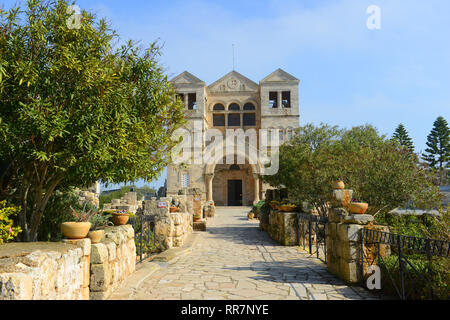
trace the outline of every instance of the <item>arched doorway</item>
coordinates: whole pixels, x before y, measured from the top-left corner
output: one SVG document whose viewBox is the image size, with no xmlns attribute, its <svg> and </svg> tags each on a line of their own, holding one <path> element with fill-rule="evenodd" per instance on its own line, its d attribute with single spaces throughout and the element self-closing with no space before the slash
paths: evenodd
<svg viewBox="0 0 450 320">
<path fill-rule="evenodd" d="M 248 164 L 248 157 L 245 164 L 219 164 L 226 162 L 217 160 L 205 167 L 205 185 L 207 193 L 207 201 L 213 201 L 218 206 L 250 206 L 260 201 L 261 182 L 259 178 L 260 170 L 259 164 Z"/>
</svg>

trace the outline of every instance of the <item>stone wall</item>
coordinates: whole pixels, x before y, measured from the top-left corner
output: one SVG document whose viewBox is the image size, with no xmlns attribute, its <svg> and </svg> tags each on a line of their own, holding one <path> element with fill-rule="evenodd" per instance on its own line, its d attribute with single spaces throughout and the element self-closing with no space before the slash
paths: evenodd
<svg viewBox="0 0 450 320">
<path fill-rule="evenodd" d="M 90 239 L 74 240 L 64 240 L 63 242 L 14 243 L 0 245 L 0 300 L 98 300 L 107 299 L 126 277 L 135 271 L 136 255 L 136 249 L 134 239 L 134 231 L 131 225 L 108 227 L 105 231 L 105 237 L 100 244 L 91 244 Z"/>
<path fill-rule="evenodd" d="M 388 227 L 378 226 L 373 226 L 372 224 L 374 217 L 370 215 L 359 215 L 350 214 L 345 208 L 351 200 L 353 190 L 335 190 L 333 194 L 332 207 L 329 212 L 329 220 L 326 231 L 327 259 L 327 268 L 329 271 L 350 284 L 358 284 L 362 282 L 365 274 L 362 269 L 361 262 L 363 251 L 365 255 L 365 267 L 369 266 L 366 261 L 373 261 L 376 256 L 374 245 L 367 245 L 361 246 L 360 239 L 361 232 L 363 228 L 374 228 L 378 230 L 388 232 Z M 389 246 L 385 245 L 381 245 L 380 250 L 383 257 L 390 254 Z"/>
<path fill-rule="evenodd" d="M 267 231 L 269 236 L 280 244 L 286 246 L 294 246 L 298 245 L 298 220 L 296 212 L 282 212 L 275 210 L 270 210 L 269 217 L 269 223 L 267 227 Z"/>
<path fill-rule="evenodd" d="M 125 225 L 123 226 L 109 227 L 105 229 L 105 236 L 101 243 L 96 244 L 92 244 L 91 250 L 90 269 L 90 300 L 106 300 L 112 293 L 121 284 L 123 280 L 135 271 L 136 255 L 136 250 L 134 236 L 134 231 L 131 225 Z"/>
<path fill-rule="evenodd" d="M 135 192 L 127 192 L 122 198 L 118 199 L 113 199 L 111 203 L 105 204 L 104 203 L 103 209 L 106 210 L 111 210 L 128 211 L 132 213 L 137 213 L 138 209 L 142 207 L 142 202 L 137 200 L 137 193 Z"/>
<path fill-rule="evenodd" d="M 13 243 L 0 245 L 0 300 L 89 300 L 89 274 L 90 252 L 90 239 L 85 239 L 75 244 L 63 243 Z"/>
<path fill-rule="evenodd" d="M 150 200 L 144 201 L 142 214 L 147 215 L 152 215 L 155 219 L 155 240 L 159 248 L 164 251 L 173 247 L 181 247 L 184 243 L 188 235 L 192 233 L 193 229 L 193 214 L 186 212 L 170 213 L 169 208 L 173 198 L 164 198 L 159 200 Z M 186 208 L 190 207 L 190 201 L 185 199 L 183 201 L 183 195 L 180 199 L 180 206 L 182 210 Z M 158 208 L 158 204 L 164 202 L 168 205 L 164 208 Z"/>
</svg>

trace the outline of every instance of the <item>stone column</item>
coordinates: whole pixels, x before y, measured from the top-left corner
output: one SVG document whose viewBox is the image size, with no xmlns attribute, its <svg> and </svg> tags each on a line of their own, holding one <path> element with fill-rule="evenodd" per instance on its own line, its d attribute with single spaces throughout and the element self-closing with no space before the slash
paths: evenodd
<svg viewBox="0 0 450 320">
<path fill-rule="evenodd" d="M 213 201 L 213 187 L 212 183 L 214 178 L 214 174 L 206 174 L 207 193 L 207 201 Z"/>
<path fill-rule="evenodd" d="M 283 92 L 279 91 L 277 93 L 278 97 L 277 95 L 278 101 L 278 108 L 282 108 L 282 93 Z"/>
<path fill-rule="evenodd" d="M 255 174 L 253 175 L 254 181 L 254 204 L 258 203 L 260 200 L 260 190 L 259 186 L 260 180 L 257 174 Z"/>
</svg>

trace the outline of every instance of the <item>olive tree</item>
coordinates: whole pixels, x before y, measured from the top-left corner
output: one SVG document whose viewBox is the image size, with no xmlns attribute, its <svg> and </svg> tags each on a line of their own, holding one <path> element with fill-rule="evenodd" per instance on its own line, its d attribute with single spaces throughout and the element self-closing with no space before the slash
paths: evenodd
<svg viewBox="0 0 450 320">
<path fill-rule="evenodd" d="M 116 33 L 105 20 L 96 18 L 93 14 L 83 11 L 78 27 L 70 23 L 72 15 L 65 0 L 46 1 L 38 0 L 28 0 L 25 8 L 15 7 L 7 11 L 0 10 L 0 158 L 2 163 L 0 175 L 0 197 L 14 200 L 22 209 L 19 215 L 25 241 L 34 241 L 48 201 L 56 189 L 65 186 L 87 186 L 98 180 L 119 183 L 140 179 L 151 180 L 170 162 L 170 153 L 175 143 L 171 138 L 172 134 L 184 121 L 181 101 L 174 99 L 175 94 L 157 59 L 161 51 L 157 43 L 152 43 L 145 49 L 131 42 L 120 45 L 121 41 Z"/>
</svg>

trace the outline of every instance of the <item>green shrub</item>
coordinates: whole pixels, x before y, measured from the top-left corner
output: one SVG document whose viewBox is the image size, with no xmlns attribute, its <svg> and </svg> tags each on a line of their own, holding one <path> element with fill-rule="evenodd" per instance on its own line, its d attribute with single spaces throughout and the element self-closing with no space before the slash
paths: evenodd
<svg viewBox="0 0 450 320">
<path fill-rule="evenodd" d="M 46 208 L 40 225 L 38 231 L 38 241 L 60 241 L 63 237 L 61 230 L 61 223 L 69 221 L 72 221 L 72 216 L 70 206 L 77 210 L 83 210 L 84 205 L 79 204 L 79 198 L 74 188 L 70 188 L 64 191 L 58 190 L 52 195 Z M 93 210 L 95 211 L 96 207 L 89 203 L 87 203 L 84 209 L 88 211 Z"/>
<path fill-rule="evenodd" d="M 425 255 L 415 254 L 406 254 L 405 257 L 409 263 L 404 263 L 404 274 L 405 292 L 409 300 L 423 300 L 430 299 L 430 287 L 433 291 L 433 298 L 438 299 L 445 300 L 449 299 L 448 291 L 448 285 L 450 282 L 450 276 L 448 271 L 450 267 L 450 260 L 447 258 L 435 257 L 429 262 Z M 397 296 L 397 292 L 393 284 L 394 283 L 400 291 L 401 285 L 401 281 L 398 260 L 398 256 L 394 254 L 382 260 L 380 266 L 382 277 L 382 289 L 383 293 L 392 296 Z"/>
<path fill-rule="evenodd" d="M 14 240 L 18 235 L 22 231 L 20 227 L 14 227 L 14 222 L 13 217 L 17 216 L 21 208 L 13 205 L 8 206 L 5 200 L 0 203 L 0 244 L 6 243 Z"/>
</svg>

